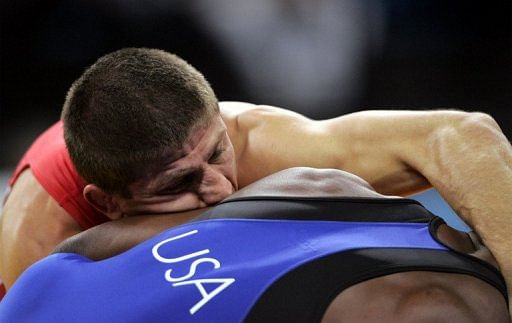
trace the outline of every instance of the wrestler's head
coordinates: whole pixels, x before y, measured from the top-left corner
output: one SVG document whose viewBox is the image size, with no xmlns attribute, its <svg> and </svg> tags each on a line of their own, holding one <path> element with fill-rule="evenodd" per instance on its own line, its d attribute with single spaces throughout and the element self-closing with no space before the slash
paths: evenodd
<svg viewBox="0 0 512 323">
<path fill-rule="evenodd" d="M 353 174 L 337 169 L 321 169 L 306 167 L 293 167 L 269 175 L 245 187 L 233 194 L 226 200 L 249 197 L 260 196 L 303 197 L 309 197 L 313 196 L 324 197 L 392 197 L 379 194 L 363 179 Z"/>
<path fill-rule="evenodd" d="M 129 48 L 114 52 L 103 57 L 85 71 L 69 90 L 62 112 L 66 144 L 78 172 L 89 183 L 84 190 L 85 197 L 92 205 L 113 219 L 126 215 L 182 211 L 215 203 L 232 193 L 237 186 L 233 148 L 220 115 L 216 96 L 203 75 L 179 57 L 160 50 Z"/>
</svg>

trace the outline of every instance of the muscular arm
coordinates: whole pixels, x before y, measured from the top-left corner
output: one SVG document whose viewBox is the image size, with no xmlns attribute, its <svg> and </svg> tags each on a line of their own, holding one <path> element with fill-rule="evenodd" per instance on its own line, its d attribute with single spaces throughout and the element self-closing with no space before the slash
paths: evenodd
<svg viewBox="0 0 512 323">
<path fill-rule="evenodd" d="M 446 126 L 431 134 L 427 139 L 426 144 L 431 156 L 418 156 L 408 159 L 409 163 L 418 169 L 433 184 L 452 207 L 480 236 L 484 244 L 490 249 L 497 261 L 508 287 L 510 305 L 512 294 L 512 241 L 509 237 L 512 233 L 512 204 L 510 199 L 512 195 L 512 147 L 494 120 L 489 116 L 482 114 L 471 114 L 454 126 Z"/>
<path fill-rule="evenodd" d="M 425 178 L 416 164 L 412 165 L 409 160 L 417 156 L 428 156 L 427 138 L 445 127 L 455 126 L 471 113 L 447 110 L 433 111 L 366 111 L 354 113 L 327 120 L 316 121 L 286 110 L 273 107 L 227 102 L 221 104 L 223 117 L 227 122 L 237 155 L 239 167 L 239 183 L 242 187 L 277 171 L 291 167 L 305 166 L 319 168 L 335 168 L 344 170 L 364 178 L 380 193 L 391 195 L 407 195 L 430 187 L 429 181 Z M 424 158 L 422 162 L 427 163 L 429 158 Z"/>
<path fill-rule="evenodd" d="M 8 289 L 25 269 L 33 263 L 49 254 L 58 243 L 71 236 L 81 231 L 77 223 L 48 194 L 35 179 L 29 169 L 19 176 L 3 208 L 0 220 L 0 276 Z"/>
<path fill-rule="evenodd" d="M 184 223 L 195 217 L 201 213 L 207 210 L 207 208 L 173 214 L 153 215 L 142 215 L 124 218 L 120 220 L 105 223 L 85 231 L 66 240 L 55 248 L 54 253 L 61 252 L 77 253 L 87 257 L 93 260 L 102 260 L 119 254 L 131 248 L 141 242 L 167 229 Z"/>
<path fill-rule="evenodd" d="M 366 180 L 381 194 L 406 195 L 433 185 L 458 214 L 477 232 L 496 258 L 510 290 L 512 286 L 512 220 L 510 198 L 512 194 L 512 149 L 509 142 L 493 119 L 486 114 L 447 110 L 433 111 L 367 111 L 355 113 L 324 121 L 314 121 L 282 109 L 245 105 L 238 111 L 234 102 L 221 105 L 223 114 L 229 120 L 236 120 L 236 132 L 240 134 L 234 144 L 240 148 L 239 163 L 241 168 L 240 181 L 242 186 L 269 174 L 288 167 L 301 166 L 339 168 L 360 176 Z"/>
</svg>

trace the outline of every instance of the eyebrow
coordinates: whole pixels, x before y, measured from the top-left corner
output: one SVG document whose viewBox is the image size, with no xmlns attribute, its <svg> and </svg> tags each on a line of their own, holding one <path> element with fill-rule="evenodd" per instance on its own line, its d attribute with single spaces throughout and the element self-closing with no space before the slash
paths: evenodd
<svg viewBox="0 0 512 323">
<path fill-rule="evenodd" d="M 169 173 L 165 174 L 158 175 L 154 180 L 149 186 L 150 193 L 156 193 L 171 186 L 174 182 L 190 174 L 199 171 L 195 168 L 185 168 L 171 171 Z M 227 130 L 228 129 L 224 128 L 216 134 L 216 140 L 215 144 L 212 149 L 208 151 L 208 158 L 212 156 L 217 151 L 227 135 Z"/>
<path fill-rule="evenodd" d="M 173 185 L 173 182 L 177 182 L 188 175 L 193 173 L 198 172 L 199 169 L 195 168 L 183 168 L 174 170 L 157 176 L 154 180 L 150 185 L 149 189 L 151 193 L 155 193 L 167 188 Z M 218 139 L 216 143 L 213 147 L 213 149 L 209 150 L 208 154 L 208 158 L 214 155 L 219 148 L 222 144 L 224 140 L 224 135 Z"/>
</svg>

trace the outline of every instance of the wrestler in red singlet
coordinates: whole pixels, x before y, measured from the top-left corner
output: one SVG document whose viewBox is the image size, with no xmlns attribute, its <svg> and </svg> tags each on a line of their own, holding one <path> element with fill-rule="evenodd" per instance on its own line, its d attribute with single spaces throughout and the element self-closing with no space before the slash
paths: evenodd
<svg viewBox="0 0 512 323">
<path fill-rule="evenodd" d="M 12 187 L 23 170 L 30 167 L 34 176 L 41 185 L 58 204 L 68 212 L 84 230 L 109 220 L 106 216 L 94 209 L 83 197 L 84 180 L 78 175 L 71 161 L 65 145 L 63 134 L 63 124 L 60 120 L 38 137 L 25 154 L 17 166 L 14 173 L 9 181 L 9 186 Z"/>
</svg>

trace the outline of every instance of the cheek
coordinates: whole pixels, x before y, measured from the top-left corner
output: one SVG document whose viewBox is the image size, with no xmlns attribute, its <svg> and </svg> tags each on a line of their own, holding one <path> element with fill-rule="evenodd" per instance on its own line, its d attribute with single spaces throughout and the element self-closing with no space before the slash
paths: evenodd
<svg viewBox="0 0 512 323">
<path fill-rule="evenodd" d="M 229 159 L 231 160 L 226 160 L 226 162 L 216 168 L 216 171 L 220 174 L 232 184 L 235 188 L 237 187 L 236 166 L 236 165 L 233 159 Z"/>
<path fill-rule="evenodd" d="M 231 182 L 236 183 L 236 179 L 237 169 L 236 160 L 234 156 L 233 150 L 232 149 L 226 158 L 225 164 L 224 162 L 223 164 L 224 170 L 223 170 L 226 177 L 230 179 Z"/>
<path fill-rule="evenodd" d="M 140 205 L 137 209 L 137 214 L 151 214 L 172 213 L 186 211 L 199 208 L 206 206 L 198 197 L 195 193 L 188 192 L 179 195 L 179 196 L 166 199 L 159 199 L 159 201 L 154 201 L 150 203 L 145 203 L 144 205 Z"/>
<path fill-rule="evenodd" d="M 199 198 L 195 192 L 187 192 L 180 195 L 171 202 L 162 207 L 166 207 L 168 212 L 174 212 L 185 211 L 199 208 L 207 206 Z"/>
</svg>

